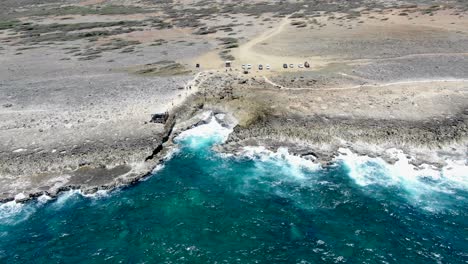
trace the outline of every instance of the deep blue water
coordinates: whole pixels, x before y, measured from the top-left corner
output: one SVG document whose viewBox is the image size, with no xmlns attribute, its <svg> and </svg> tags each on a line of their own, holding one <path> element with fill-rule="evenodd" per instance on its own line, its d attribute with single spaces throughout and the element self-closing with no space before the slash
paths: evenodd
<svg viewBox="0 0 468 264">
<path fill-rule="evenodd" d="M 360 164 L 371 169 L 365 177 L 375 179 L 371 183 L 363 185 L 353 177 L 346 163 L 337 161 L 337 165 L 325 168 L 310 167 L 284 155 L 260 157 L 228 157 L 212 152 L 210 146 L 220 139 L 214 136 L 204 139 L 196 136 L 181 139 L 179 151 L 154 175 L 134 186 L 114 191 L 96 198 L 85 197 L 76 192 L 67 193 L 54 200 L 31 202 L 21 207 L 4 205 L 0 212 L 0 263 L 264 263 L 468 263 L 468 194 L 464 185 L 448 183 L 443 180 L 419 179 L 416 186 L 421 192 L 413 192 L 415 182 L 393 181 L 377 163 Z"/>
</svg>

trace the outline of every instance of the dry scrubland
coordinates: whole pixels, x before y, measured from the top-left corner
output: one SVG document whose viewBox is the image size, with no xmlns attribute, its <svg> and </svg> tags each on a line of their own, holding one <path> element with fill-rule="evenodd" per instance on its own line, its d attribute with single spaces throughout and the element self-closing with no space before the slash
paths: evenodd
<svg viewBox="0 0 468 264">
<path fill-rule="evenodd" d="M 162 144 L 190 124 L 195 113 L 208 109 L 229 112 L 240 121 L 223 150 L 233 151 L 246 144 L 265 144 L 273 148 L 285 145 L 298 154 L 316 157 L 326 163 L 341 145 L 367 154 L 378 155 L 384 148 L 397 147 L 418 157 L 417 162 L 432 162 L 441 166 L 445 157 L 467 158 L 468 76 L 468 3 L 464 1 L 382 1 L 374 0 L 334 1 L 317 0 L 303 1 L 196 1 L 40 0 L 3 0 L 0 16 L 0 199 L 9 200 L 22 191 L 27 197 L 47 192 L 52 195 L 63 189 L 80 187 L 90 191 L 131 182 L 146 174 L 162 155 Z M 251 70 L 248 75 L 240 73 L 240 64 L 271 64 L 271 71 Z M 166 124 L 151 123 L 151 114 L 170 111 L 171 116 Z M 301 63 L 305 61 L 312 63 L 310 69 L 280 69 L 283 63 Z M 223 60 L 234 60 L 233 71 L 224 72 Z M 202 63 L 202 69 L 195 69 L 195 63 Z"/>
</svg>

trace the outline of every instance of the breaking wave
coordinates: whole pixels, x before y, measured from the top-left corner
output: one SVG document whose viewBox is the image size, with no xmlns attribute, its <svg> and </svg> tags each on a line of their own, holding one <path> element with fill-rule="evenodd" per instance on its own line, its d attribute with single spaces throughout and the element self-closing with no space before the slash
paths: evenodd
<svg viewBox="0 0 468 264">
<path fill-rule="evenodd" d="M 27 205 L 14 201 L 10 201 L 0 205 L 0 223 L 6 225 L 13 225 L 23 221 L 27 219 L 30 215 L 34 213 L 36 209 L 34 205 L 29 204 Z"/>
<path fill-rule="evenodd" d="M 387 150 L 387 154 L 397 161 L 393 164 L 389 164 L 381 158 L 371 158 L 367 156 L 361 156 L 352 152 L 348 149 L 340 149 L 340 154 L 336 160 L 342 162 L 348 170 L 348 175 L 354 182 L 368 191 L 377 194 L 384 188 L 396 188 L 403 191 L 402 194 L 410 201 L 415 204 L 421 205 L 426 209 L 430 211 L 438 210 L 450 205 L 454 202 L 458 203 L 460 199 L 464 200 L 464 198 L 456 195 L 460 190 L 465 191 L 468 186 L 468 166 L 465 161 L 456 161 L 446 160 L 447 165 L 441 169 L 425 164 L 417 167 L 411 163 L 413 160 L 400 150 L 394 149 Z"/>
<path fill-rule="evenodd" d="M 24 221 L 29 218 L 32 214 L 36 212 L 36 210 L 44 205 L 53 198 L 46 195 L 40 195 L 35 201 L 31 202 L 24 203 L 15 201 L 15 200 L 0 204 L 0 224 L 9 225 L 14 225 Z M 24 194 L 17 194 L 16 198 L 24 197 Z"/>
<path fill-rule="evenodd" d="M 218 115 L 216 116 L 210 115 L 208 122 L 206 124 L 202 124 L 188 130 L 186 130 L 181 133 L 176 137 L 176 141 L 180 143 L 193 149 L 197 149 L 221 143 L 226 141 L 229 135 L 232 131 L 232 127 L 224 126 L 220 124 L 217 120 L 217 118 L 223 118 L 223 116 Z"/>
<path fill-rule="evenodd" d="M 0 225 L 14 225 L 22 222 L 28 219 L 33 214 L 47 204 L 56 210 L 60 209 L 64 206 L 69 206 L 74 201 L 78 201 L 79 199 L 86 198 L 95 200 L 109 196 L 110 191 L 106 190 L 99 190 L 94 193 L 85 193 L 80 190 L 70 190 L 59 194 L 56 199 L 44 194 L 31 201 L 24 202 L 12 201 L 0 204 Z"/>
</svg>

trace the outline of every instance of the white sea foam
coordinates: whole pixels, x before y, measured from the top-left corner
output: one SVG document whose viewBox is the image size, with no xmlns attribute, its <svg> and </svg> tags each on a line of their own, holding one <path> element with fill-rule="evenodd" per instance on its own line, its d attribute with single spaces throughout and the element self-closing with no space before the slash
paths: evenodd
<svg viewBox="0 0 468 264">
<path fill-rule="evenodd" d="M 450 181 L 455 184 L 459 186 L 463 186 L 466 189 L 468 189 L 468 165 L 466 161 L 458 160 L 455 161 L 451 160 L 446 160 L 447 165 L 442 169 L 442 175 L 445 177 L 450 178 Z"/>
<path fill-rule="evenodd" d="M 304 179 L 306 176 L 306 172 L 315 171 L 321 168 L 320 164 L 319 164 L 307 159 L 305 159 L 296 155 L 290 154 L 287 148 L 278 148 L 276 152 L 271 151 L 262 146 L 255 147 L 251 147 L 247 146 L 240 151 L 239 155 L 257 161 L 256 166 L 260 169 L 267 169 L 273 164 L 277 166 L 284 174 L 292 176 L 297 178 Z"/>
<path fill-rule="evenodd" d="M 19 201 L 23 200 L 27 198 L 25 194 L 21 193 L 17 193 L 19 194 L 15 195 L 14 199 L 15 201 Z"/>
<path fill-rule="evenodd" d="M 164 164 L 165 163 L 159 163 L 161 164 L 157 164 L 156 166 L 152 171 L 153 174 L 156 173 L 161 170 L 165 167 Z M 147 178 L 143 178 L 142 181 L 145 181 L 146 179 Z"/>
<path fill-rule="evenodd" d="M 79 190 L 67 190 L 69 191 L 62 192 L 52 203 L 52 207 L 56 209 L 60 209 L 61 208 L 68 202 L 73 198 L 77 197 L 77 195 L 81 194 L 81 191 Z"/>
<path fill-rule="evenodd" d="M 98 199 L 102 198 L 107 197 L 110 195 L 110 191 L 108 190 L 99 190 L 93 193 L 84 193 L 81 191 L 77 192 L 82 196 L 87 198 Z"/>
<path fill-rule="evenodd" d="M 10 201 L 2 204 L 0 204 L 0 224 L 10 225 L 14 225 L 23 221 L 27 219 L 30 215 L 34 213 L 36 209 L 32 204 L 25 204 L 14 201 Z"/>
<path fill-rule="evenodd" d="M 37 201 L 41 204 L 45 204 L 49 201 L 52 200 L 52 197 L 49 196 L 45 194 L 42 195 L 37 198 Z"/>
<path fill-rule="evenodd" d="M 18 203 L 15 201 L 9 201 L 11 202 L 7 202 L 0 205 L 0 220 L 14 215 L 19 213 L 23 207 L 23 204 L 19 203 Z"/>
<path fill-rule="evenodd" d="M 348 149 L 339 149 L 340 154 L 337 158 L 338 161 L 342 161 L 349 170 L 349 176 L 353 179 L 355 183 L 361 186 L 394 186 L 405 189 L 412 200 L 419 203 L 441 203 L 444 201 L 436 201 L 437 198 L 430 196 L 433 194 L 453 194 L 458 189 L 465 190 L 468 186 L 468 166 L 465 161 L 458 161 L 446 160 L 447 165 L 441 169 L 425 164 L 417 167 L 411 164 L 412 158 L 408 158 L 401 150 L 393 149 L 387 150 L 387 154 L 398 161 L 391 165 L 380 158 L 372 158 L 354 153 Z M 427 209 L 433 210 L 433 207 L 427 207 Z"/>
<path fill-rule="evenodd" d="M 217 143 L 221 143 L 226 141 L 229 135 L 232 131 L 232 127 L 225 127 L 215 120 L 217 119 L 212 115 L 209 122 L 205 124 L 197 126 L 191 129 L 184 131 L 177 136 L 176 140 L 180 140 L 183 141 L 193 148 L 197 148 L 213 142 Z"/>
<path fill-rule="evenodd" d="M 45 205 L 50 202 L 52 207 L 56 209 L 60 209 L 65 205 L 71 201 L 69 200 L 79 197 L 85 197 L 91 199 L 97 199 L 106 197 L 110 195 L 110 191 L 106 190 L 98 190 L 97 192 L 88 194 L 85 193 L 80 190 L 70 190 L 62 193 L 55 199 L 45 194 L 40 196 L 34 201 L 28 201 L 24 203 L 18 202 L 14 200 L 12 201 L 0 204 L 0 224 L 14 225 L 23 221 L 27 219 L 39 208 Z M 18 199 L 22 199 L 25 197 L 23 194 L 19 194 L 14 197 Z"/>
<path fill-rule="evenodd" d="M 322 168 L 320 164 L 290 153 L 287 148 L 279 148 L 275 151 L 269 150 L 262 146 L 248 146 L 243 148 L 231 158 L 237 159 L 241 162 L 246 162 L 245 159 L 252 163 L 244 168 L 246 169 L 240 177 L 235 181 L 238 181 L 237 191 L 243 193 L 247 194 L 253 191 L 266 191 L 295 203 L 299 207 L 306 209 L 311 209 L 314 205 L 309 202 L 301 193 L 302 188 L 313 189 L 322 182 L 317 172 Z"/>
<path fill-rule="evenodd" d="M 49 196 L 45 194 L 41 195 L 42 196 L 37 197 L 36 201 L 19 202 L 16 200 L 22 200 L 27 197 L 21 193 L 15 196 L 15 200 L 0 204 L 0 224 L 14 225 L 23 221 L 27 219 L 40 207 L 41 207 L 51 200 L 54 199 Z"/>
<path fill-rule="evenodd" d="M 290 154 L 287 148 L 282 147 L 278 148 L 276 152 L 268 150 L 262 146 L 257 147 L 244 147 L 240 154 L 253 159 L 257 159 L 261 161 L 276 160 L 283 160 L 288 163 L 296 167 L 300 167 L 312 169 L 317 169 L 321 166 L 319 164 L 307 159 L 301 157 L 296 155 Z"/>
<path fill-rule="evenodd" d="M 107 197 L 111 194 L 111 190 L 97 190 L 96 192 L 90 193 L 86 193 L 79 189 L 72 189 L 74 190 L 69 190 L 64 192 L 59 195 L 58 195 L 56 199 L 51 201 L 51 206 L 56 209 L 59 209 L 68 204 L 78 201 L 79 198 L 82 197 L 90 199 L 99 199 Z"/>
</svg>

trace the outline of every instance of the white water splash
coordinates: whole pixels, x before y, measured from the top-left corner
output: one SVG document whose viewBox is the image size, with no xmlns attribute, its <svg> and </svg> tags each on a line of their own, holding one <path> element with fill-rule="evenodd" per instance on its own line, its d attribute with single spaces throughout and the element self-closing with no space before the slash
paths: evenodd
<svg viewBox="0 0 468 264">
<path fill-rule="evenodd" d="M 18 202 L 17 200 L 22 200 L 27 197 L 21 193 L 15 196 L 15 200 L 8 202 L 0 204 L 0 224 L 7 225 L 15 225 L 29 218 L 32 214 L 36 212 L 36 210 L 44 205 L 54 198 L 44 194 L 38 197 L 37 197 L 36 201 Z"/>
<path fill-rule="evenodd" d="M 79 189 L 74 189 L 61 193 L 56 199 L 52 201 L 52 205 L 57 208 L 61 208 L 63 206 L 67 203 L 74 199 L 78 199 L 82 197 L 95 200 L 107 197 L 110 195 L 111 191 L 109 190 L 97 190 L 96 192 L 90 193 L 86 193 Z"/>
<path fill-rule="evenodd" d="M 21 203 L 23 202 L 12 201 L 0 204 L 0 225 L 15 225 L 27 219 L 40 208 L 49 203 L 51 203 L 52 208 L 56 209 L 60 209 L 66 204 L 70 202 L 70 200 L 82 197 L 95 200 L 110 196 L 110 190 L 99 190 L 93 193 L 85 193 L 80 190 L 70 190 L 60 194 L 55 199 L 45 194 L 38 197 L 34 200 Z M 15 197 L 23 198 L 23 195 L 18 195 Z"/>
<path fill-rule="evenodd" d="M 296 204 L 296 206 L 306 209 L 311 209 L 316 206 L 308 200 L 310 197 L 302 195 L 302 191 L 315 189 L 315 186 L 319 186 L 321 181 L 318 173 L 322 168 L 320 164 L 315 162 L 290 153 L 287 148 L 279 148 L 275 151 L 271 151 L 261 146 L 254 147 L 250 146 L 244 148 L 232 157 L 227 157 L 230 159 L 237 159 L 240 163 L 248 162 L 252 162 L 251 165 L 244 167 L 246 170 L 236 178 L 237 185 L 236 190 L 247 195 L 251 192 L 267 192 L 283 198 Z M 219 174 L 223 177 L 223 172 Z"/>
<path fill-rule="evenodd" d="M 265 167 L 265 169 L 275 163 L 281 170 L 284 174 L 293 176 L 297 178 L 302 179 L 306 178 L 306 172 L 315 171 L 321 168 L 320 164 L 316 163 L 312 161 L 289 153 L 287 148 L 280 148 L 275 152 L 268 150 L 262 146 L 257 147 L 244 147 L 241 152 L 238 153 L 239 156 L 246 157 L 253 160 L 258 161 L 256 164 L 257 168 L 261 169 L 261 168 Z"/>
<path fill-rule="evenodd" d="M 208 123 L 200 125 L 188 130 L 184 131 L 177 136 L 176 140 L 181 141 L 185 144 L 192 148 L 196 149 L 213 143 L 221 143 L 226 141 L 229 135 L 232 131 L 232 127 L 224 127 L 218 122 L 214 116 L 212 116 Z"/>
<path fill-rule="evenodd" d="M 99 190 L 93 193 L 83 193 L 80 189 L 79 194 L 82 195 L 84 197 L 94 199 L 98 199 L 108 197 L 110 194 L 110 190 Z"/>
<path fill-rule="evenodd" d="M 53 199 L 53 198 L 45 194 L 42 195 L 37 198 L 38 203 L 42 204 L 46 204 L 49 201 Z"/>
<path fill-rule="evenodd" d="M 456 161 L 446 160 L 447 165 L 441 169 L 425 164 L 417 167 L 411 164 L 412 158 L 408 158 L 401 150 L 393 149 L 386 150 L 389 156 L 397 160 L 394 164 L 390 164 L 379 158 L 372 158 L 354 153 L 348 149 L 339 149 L 340 154 L 335 160 L 342 161 L 349 170 L 349 176 L 353 179 L 356 184 L 365 187 L 379 186 L 386 187 L 397 187 L 405 190 L 412 201 L 419 204 L 423 204 L 425 208 L 432 211 L 437 209 L 447 202 L 440 199 L 436 194 L 451 195 L 455 194 L 457 190 L 464 190 L 468 189 L 468 166 L 465 161 Z"/>
<path fill-rule="evenodd" d="M 7 225 L 14 225 L 19 223 L 27 219 L 35 212 L 36 208 L 33 204 L 25 204 L 14 201 L 10 201 L 2 204 L 0 204 L 0 224 Z"/>
</svg>

